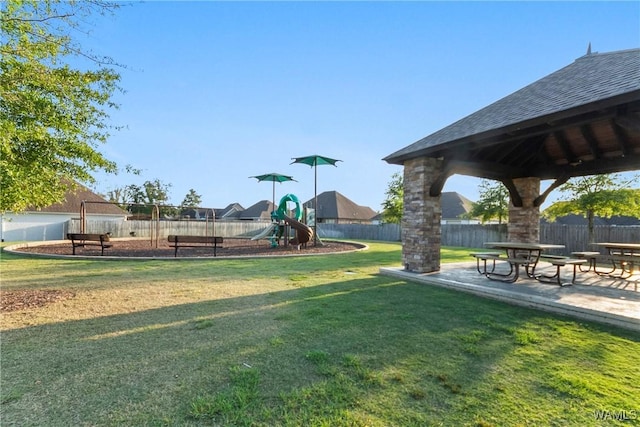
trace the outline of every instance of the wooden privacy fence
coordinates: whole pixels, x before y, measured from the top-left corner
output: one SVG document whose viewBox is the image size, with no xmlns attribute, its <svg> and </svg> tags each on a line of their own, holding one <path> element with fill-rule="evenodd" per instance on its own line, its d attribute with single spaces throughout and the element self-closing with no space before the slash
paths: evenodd
<svg viewBox="0 0 640 427">
<path fill-rule="evenodd" d="M 270 221 L 220 221 L 215 223 L 202 221 L 164 221 L 159 221 L 159 237 L 163 238 L 171 234 L 178 235 L 215 235 L 228 238 L 233 237 L 250 237 L 270 225 Z M 482 248 L 486 241 L 507 241 L 507 224 L 482 225 L 478 224 L 442 224 L 441 245 L 474 248 Z M 399 242 L 401 238 L 400 226 L 396 224 L 367 225 L 363 224 L 333 224 L 319 223 L 318 234 L 320 238 L 393 241 Z M 561 244 L 565 246 L 564 254 L 575 251 L 594 250 L 589 246 L 587 225 L 578 225 L 540 224 L 540 243 Z M 133 234 L 137 237 L 151 237 L 150 221 L 122 221 L 94 220 L 88 219 L 86 233 L 111 233 L 112 237 L 129 237 Z M 640 226 L 595 226 L 595 242 L 612 242 L 635 243 L 640 242 Z M 79 232 L 80 220 L 70 220 L 68 232 Z"/>
<path fill-rule="evenodd" d="M 485 242 L 492 241 L 504 241 L 508 240 L 506 224 L 492 224 L 488 225 L 474 224 L 443 224 L 441 231 L 441 245 L 474 248 L 482 248 Z M 319 224 L 319 236 L 326 238 L 346 238 L 368 240 L 401 241 L 400 225 L 396 224 L 370 225 L 355 224 Z M 575 251 L 594 250 L 588 243 L 588 230 L 586 225 L 573 225 L 545 224 L 540 226 L 540 242 L 552 244 L 560 244 L 565 246 L 563 253 L 568 254 Z M 595 226 L 595 242 L 612 242 L 635 243 L 640 242 L 640 226 Z"/>
<path fill-rule="evenodd" d="M 400 226 L 397 224 L 382 224 L 378 225 L 360 224 L 336 224 L 318 223 L 318 236 L 321 238 L 334 238 L 338 239 L 342 238 L 367 240 L 400 241 Z"/>
<path fill-rule="evenodd" d="M 570 225 L 542 224 L 540 232 L 540 242 L 555 244 L 560 244 L 565 246 L 565 255 L 575 251 L 598 250 L 598 248 L 589 245 L 588 238 L 588 229 L 586 225 Z M 640 226 L 594 226 L 594 242 L 607 242 L 636 243 L 640 242 Z"/>
<path fill-rule="evenodd" d="M 191 235 L 231 237 L 248 237 L 256 234 L 271 224 L 269 221 L 218 221 L 214 223 L 210 221 L 169 221 L 161 220 L 157 222 L 159 238 L 165 238 L 170 235 Z M 96 220 L 88 219 L 86 225 L 86 233 L 111 233 L 111 237 L 128 237 L 132 236 L 150 238 L 156 234 L 156 223 L 152 221 L 138 220 L 119 221 L 105 220 Z M 80 232 L 80 220 L 72 219 L 69 223 L 69 232 Z"/>
</svg>

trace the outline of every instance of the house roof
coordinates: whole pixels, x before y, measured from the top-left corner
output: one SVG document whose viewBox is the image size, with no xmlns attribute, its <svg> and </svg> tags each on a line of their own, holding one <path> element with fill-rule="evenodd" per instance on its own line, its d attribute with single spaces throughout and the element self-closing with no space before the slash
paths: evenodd
<svg viewBox="0 0 640 427">
<path fill-rule="evenodd" d="M 369 207 L 358 205 L 337 191 L 327 191 L 317 195 L 318 203 L 317 219 L 323 219 L 366 220 L 371 220 L 377 213 Z M 311 199 L 302 205 L 308 207 L 312 207 L 315 199 Z"/>
<path fill-rule="evenodd" d="M 226 207 L 222 209 L 215 209 L 216 218 L 219 219 L 224 219 L 222 218 L 228 219 L 237 218 L 240 212 L 244 211 L 244 207 L 243 207 L 238 203 L 231 203 Z"/>
<path fill-rule="evenodd" d="M 80 215 L 81 205 L 82 201 L 91 202 L 95 203 L 85 203 L 87 215 L 95 214 L 106 215 L 115 215 L 126 216 L 127 212 L 115 205 L 110 203 L 102 197 L 82 185 L 78 184 L 75 190 L 69 188 L 65 196 L 65 201 L 48 206 L 39 210 L 30 208 L 26 211 L 36 212 L 55 213 L 76 213 Z"/>
<path fill-rule="evenodd" d="M 442 192 L 441 197 L 442 219 L 458 219 L 462 215 L 471 211 L 472 202 L 467 198 L 456 192 Z"/>
<path fill-rule="evenodd" d="M 445 176 L 431 192 L 439 193 L 447 177 L 455 172 L 490 179 L 508 179 L 524 177 L 536 177 L 546 179 L 618 172 L 637 169 L 640 162 L 640 48 L 606 53 L 588 53 L 567 66 L 460 120 L 384 158 L 389 163 L 402 164 L 407 160 L 420 157 L 444 158 Z"/>
<path fill-rule="evenodd" d="M 261 200 L 248 208 L 244 210 L 239 213 L 237 218 L 243 220 L 253 220 L 257 219 L 270 220 L 271 218 L 271 213 L 274 209 L 274 206 L 272 202 L 267 200 Z"/>
</svg>

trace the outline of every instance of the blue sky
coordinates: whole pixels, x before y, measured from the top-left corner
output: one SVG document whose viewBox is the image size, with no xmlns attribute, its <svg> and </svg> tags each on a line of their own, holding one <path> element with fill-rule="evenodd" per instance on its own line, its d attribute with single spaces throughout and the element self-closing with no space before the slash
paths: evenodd
<svg viewBox="0 0 640 427">
<path fill-rule="evenodd" d="M 142 175 L 99 176 L 97 191 L 105 192 L 116 187 L 157 179 L 171 186 L 171 202 L 179 204 L 191 187 L 202 196 L 203 206 L 219 208 L 237 201 L 245 207 L 271 196 L 271 183 L 259 183 L 248 176 L 277 172 L 293 176 L 298 181 L 276 184 L 276 199 L 291 192 L 304 201 L 314 197 L 314 170 L 306 165 L 290 164 L 292 157 L 319 154 L 343 160 L 336 166 L 318 167 L 318 193 L 335 189 L 357 203 L 380 211 L 392 174 L 403 170 L 380 159 L 565 66 L 586 53 L 589 42 L 596 53 L 640 47 L 640 2 L 135 2 L 120 9 L 114 17 L 97 17 L 90 38 L 81 42 L 96 53 L 108 55 L 128 67 L 119 70 L 126 93 L 116 95 L 121 108 L 111 113 L 111 123 L 127 127 L 115 133 L 101 150 L 109 159 L 141 169 Z M 457 175 L 450 178 L 443 191 L 456 191 L 476 201 L 479 179 Z"/>
</svg>

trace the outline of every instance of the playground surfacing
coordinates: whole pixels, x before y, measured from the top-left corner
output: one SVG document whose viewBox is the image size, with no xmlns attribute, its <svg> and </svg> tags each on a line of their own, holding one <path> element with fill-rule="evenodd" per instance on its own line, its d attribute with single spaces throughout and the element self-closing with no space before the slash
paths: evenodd
<svg viewBox="0 0 640 427">
<path fill-rule="evenodd" d="M 223 243 L 216 251 L 216 258 L 243 257 L 281 256 L 294 256 L 327 254 L 345 252 L 363 249 L 365 245 L 354 242 L 332 241 L 323 241 L 316 246 L 311 242 L 300 248 L 294 245 L 285 245 L 283 241 L 277 247 L 271 247 L 268 241 L 232 238 L 225 238 Z M 174 259 L 174 248 L 169 246 L 169 242 L 161 239 L 156 243 L 146 239 L 112 239 L 113 247 L 105 249 L 105 256 L 101 257 L 100 247 L 92 246 L 76 249 L 76 257 L 125 258 L 135 259 L 160 258 Z M 56 241 L 55 243 L 36 245 L 30 244 L 25 247 L 15 247 L 11 250 L 20 253 L 73 257 L 71 241 Z M 213 247 L 189 247 L 179 248 L 176 258 L 214 258 Z"/>
</svg>

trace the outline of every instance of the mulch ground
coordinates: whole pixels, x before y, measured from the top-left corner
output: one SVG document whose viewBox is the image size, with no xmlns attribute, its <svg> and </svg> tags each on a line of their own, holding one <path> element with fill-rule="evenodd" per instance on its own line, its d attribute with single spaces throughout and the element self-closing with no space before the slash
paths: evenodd
<svg viewBox="0 0 640 427">
<path fill-rule="evenodd" d="M 298 250 L 297 246 L 281 244 L 273 248 L 267 240 L 255 240 L 232 238 L 225 238 L 223 244 L 217 248 L 216 257 L 251 256 L 264 256 L 316 254 L 340 252 L 353 250 L 361 246 L 351 243 L 330 241 L 321 243 L 316 246 L 311 242 Z M 112 256 L 129 258 L 150 257 L 174 257 L 174 248 L 170 247 L 168 241 L 160 239 L 157 243 L 146 239 L 140 239 L 117 240 L 111 240 L 112 247 L 105 249 L 105 256 Z M 19 252 L 59 255 L 72 255 L 73 251 L 70 242 L 60 244 L 36 246 L 18 249 Z M 213 257 L 213 246 L 206 247 L 182 247 L 178 249 L 177 258 L 190 258 Z M 76 255 L 101 257 L 101 246 L 87 246 L 83 248 L 76 248 Z"/>
<path fill-rule="evenodd" d="M 331 253 L 351 251 L 361 246 L 353 243 L 328 241 L 316 246 L 311 242 L 298 250 L 297 246 L 281 244 L 273 249 L 267 240 L 252 241 L 247 239 L 225 239 L 221 247 L 217 248 L 217 258 L 236 257 L 298 255 Z M 75 293 L 65 290 L 21 290 L 17 291 L 0 291 L 0 312 L 34 309 L 53 303 L 75 297 Z M 150 239 L 134 239 L 130 240 L 112 240 L 113 247 L 105 249 L 105 256 L 114 256 L 134 259 L 143 257 L 166 258 L 174 259 L 174 248 L 170 247 L 168 241 L 158 241 L 157 248 L 155 242 L 152 246 Z M 36 246 L 15 250 L 19 252 L 58 255 L 72 255 L 71 242 L 61 244 Z M 209 247 L 179 248 L 178 253 L 178 258 L 200 258 L 213 257 L 213 250 L 210 246 Z M 84 248 L 76 248 L 76 254 L 84 257 L 89 256 L 101 257 L 101 247 L 88 246 Z"/>
</svg>

